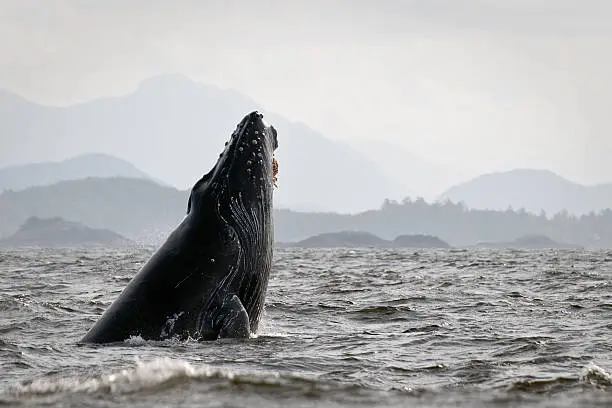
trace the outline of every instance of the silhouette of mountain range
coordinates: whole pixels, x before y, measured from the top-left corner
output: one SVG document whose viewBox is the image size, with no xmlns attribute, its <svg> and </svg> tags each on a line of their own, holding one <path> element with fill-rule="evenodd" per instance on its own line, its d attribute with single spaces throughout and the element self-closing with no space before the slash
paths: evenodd
<svg viewBox="0 0 612 408">
<path fill-rule="evenodd" d="M 8 167 L 0 169 L 0 189 L 19 189 L 86 177 L 131 177 L 152 179 L 186 190 L 213 166 L 225 142 L 243 115 L 252 110 L 260 109 L 279 132 L 279 148 L 276 155 L 279 162 L 279 187 L 275 195 L 275 207 L 304 211 L 355 213 L 378 207 L 385 198 L 399 199 L 424 195 L 432 198 L 437 187 L 423 184 L 425 178 L 440 186 L 455 180 L 459 175 L 447 176 L 444 169 L 385 141 L 369 141 L 355 149 L 346 143 L 335 142 L 303 124 L 290 121 L 264 109 L 256 102 L 238 92 L 197 83 L 184 76 L 165 74 L 146 79 L 132 93 L 119 97 L 106 97 L 66 107 L 53 107 L 32 103 L 17 95 L 0 90 L 0 108 L 2 144 L 0 164 Z M 437 198 L 466 203 L 470 208 L 504 210 L 509 207 L 553 214 L 564 210 L 578 215 L 612 206 L 612 183 L 595 186 L 584 186 L 569 181 L 549 171 L 524 169 L 484 175 L 449 188 Z"/>
<path fill-rule="evenodd" d="M 8 92 L 0 92 L 0 108 L 2 143 L 0 151 L 0 165 L 6 166 L 26 163 L 56 161 L 90 152 L 98 152 L 123 158 L 150 176 L 179 188 L 188 188 L 213 166 L 226 141 L 244 115 L 253 110 L 261 110 L 265 115 L 265 119 L 277 129 L 279 136 L 279 147 L 277 153 L 280 169 L 276 202 L 285 207 L 311 205 L 330 211 L 353 212 L 375 207 L 386 197 L 396 196 L 398 192 L 376 164 L 364 155 L 343 144 L 335 142 L 303 124 L 289 121 L 281 116 L 266 111 L 256 102 L 237 92 L 197 83 L 181 75 L 168 74 L 154 77 L 142 82 L 133 93 L 119 97 L 106 97 L 66 107 L 52 107 L 35 104 Z"/>
<path fill-rule="evenodd" d="M 593 214 L 577 217 L 562 213 L 550 217 L 519 211 L 470 210 L 463 205 L 450 202 L 431 204 L 419 199 L 400 202 L 385 201 L 379 209 L 354 214 L 320 213 L 304 213 L 276 208 L 274 215 L 276 242 L 295 242 L 320 234 L 341 231 L 363 231 L 389 241 L 400 235 L 421 235 L 436 236 L 453 246 L 469 246 L 484 242 L 510 242 L 524 236 L 545 236 L 557 242 L 590 247 L 608 247 L 612 245 L 612 210 L 608 209 Z M 0 194 L 0 238 L 14 234 L 28 217 L 48 218 L 59 217 L 69 221 L 79 222 L 91 228 L 112 230 L 129 239 L 143 243 L 159 244 L 175 228 L 185 215 L 189 191 L 160 185 L 150 180 L 131 178 L 89 178 L 82 180 L 65 181 L 46 186 L 29 188 L 21 191 L 6 191 Z"/>
<path fill-rule="evenodd" d="M 0 168 L 0 190 L 21 190 L 29 187 L 49 185 L 62 181 L 83 179 L 90 177 L 121 177 L 151 179 L 151 177 L 128 162 L 106 154 L 93 153 L 78 156 L 58 162 L 37 163 Z"/>
<path fill-rule="evenodd" d="M 464 202 L 468 207 L 478 209 L 504 210 L 510 207 L 517 209 L 523 208 L 527 211 L 537 213 L 543 210 L 548 214 L 554 214 L 565 210 L 571 214 L 579 215 L 612 207 L 612 183 L 590 186 L 581 185 L 570 181 L 548 170 L 519 169 L 505 172 L 486 174 L 452 187 L 443 193 L 438 199 L 443 200 L 448 199 L 454 202 Z"/>
<path fill-rule="evenodd" d="M 188 192 L 161 185 L 149 180 L 138 178 L 89 178 L 81 180 L 64 181 L 52 185 L 29 188 L 21 191 L 6 191 L 0 195 L 0 237 L 6 237 L 14 233 L 30 217 L 48 218 L 59 217 L 68 221 L 79 222 L 91 228 L 112 230 L 124 236 L 145 243 L 156 243 L 163 239 L 170 230 L 175 227 L 185 214 L 188 196 Z"/>
</svg>

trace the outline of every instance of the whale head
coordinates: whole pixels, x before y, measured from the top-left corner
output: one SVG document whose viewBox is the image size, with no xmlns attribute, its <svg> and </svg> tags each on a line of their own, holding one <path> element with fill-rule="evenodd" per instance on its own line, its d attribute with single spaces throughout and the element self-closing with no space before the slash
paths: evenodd
<svg viewBox="0 0 612 408">
<path fill-rule="evenodd" d="M 214 167 L 194 185 L 189 200 L 187 214 L 202 201 L 216 201 L 220 204 L 223 202 L 240 201 L 244 204 L 248 203 L 258 207 L 269 207 L 272 203 L 272 193 L 275 182 L 274 159 L 274 152 L 278 146 L 277 133 L 275 129 L 264 121 L 261 113 L 254 111 L 244 117 L 238 125 L 227 142 Z"/>
</svg>

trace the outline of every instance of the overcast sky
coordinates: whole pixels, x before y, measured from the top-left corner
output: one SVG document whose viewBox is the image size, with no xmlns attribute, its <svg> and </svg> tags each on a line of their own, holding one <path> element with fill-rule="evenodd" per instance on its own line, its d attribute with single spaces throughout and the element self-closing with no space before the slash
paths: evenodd
<svg viewBox="0 0 612 408">
<path fill-rule="evenodd" d="M 269 110 L 306 123 L 334 139 L 382 139 L 396 143 L 425 159 L 473 174 L 519 167 L 549 168 L 575 181 L 586 183 L 612 181 L 612 128 L 610 111 L 612 88 L 612 0 L 334 0 L 222 1 L 94 0 L 0 0 L 0 86 L 41 103 L 63 105 L 106 95 L 118 95 L 132 91 L 142 79 L 162 72 L 179 72 L 206 83 L 235 89 L 251 97 Z"/>
</svg>

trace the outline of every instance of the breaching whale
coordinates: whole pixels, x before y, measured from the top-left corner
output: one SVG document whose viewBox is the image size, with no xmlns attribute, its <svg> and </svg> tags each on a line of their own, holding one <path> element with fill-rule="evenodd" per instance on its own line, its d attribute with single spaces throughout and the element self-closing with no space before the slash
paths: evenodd
<svg viewBox="0 0 612 408">
<path fill-rule="evenodd" d="M 208 340 L 223 338 L 245 338 L 256 332 L 263 311 L 273 253 L 272 197 L 276 180 L 277 164 L 272 154 L 278 146 L 276 130 L 263 121 L 263 115 L 255 111 L 245 116 L 236 128 L 214 167 L 193 186 L 188 200 L 186 217 L 128 284 L 121 293 L 82 339 L 82 343 L 105 343 L 121 341 L 137 335 L 146 340 L 161 340 L 169 338 Z"/>
</svg>

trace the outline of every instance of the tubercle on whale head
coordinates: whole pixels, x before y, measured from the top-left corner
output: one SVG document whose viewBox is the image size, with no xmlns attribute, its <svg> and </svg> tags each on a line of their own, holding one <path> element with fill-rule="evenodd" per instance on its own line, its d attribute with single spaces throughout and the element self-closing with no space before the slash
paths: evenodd
<svg viewBox="0 0 612 408">
<path fill-rule="evenodd" d="M 226 147 L 227 153 L 231 159 L 228 171 L 228 184 L 237 189 L 267 187 L 274 184 L 274 152 L 278 146 L 277 132 L 274 127 L 269 125 L 264 121 L 261 113 L 254 111 L 247 115 L 238 125 Z"/>
<path fill-rule="evenodd" d="M 189 201 L 188 208 L 188 214 L 193 200 L 197 201 L 198 195 L 219 194 L 234 194 L 238 192 L 253 195 L 252 199 L 265 199 L 272 191 L 277 183 L 278 163 L 274 157 L 274 152 L 278 147 L 277 132 L 275 128 L 264 121 L 261 113 L 254 111 L 245 116 L 236 127 L 214 167 L 194 185 Z"/>
</svg>

